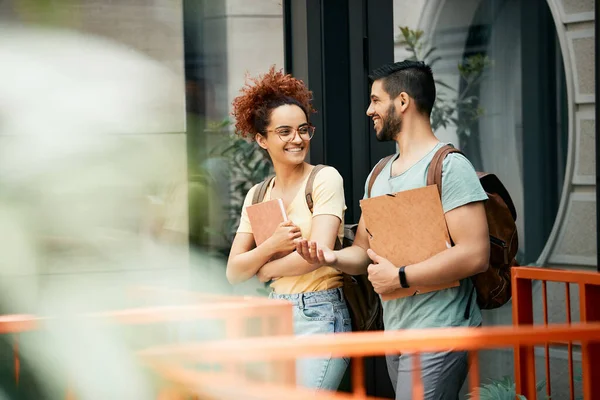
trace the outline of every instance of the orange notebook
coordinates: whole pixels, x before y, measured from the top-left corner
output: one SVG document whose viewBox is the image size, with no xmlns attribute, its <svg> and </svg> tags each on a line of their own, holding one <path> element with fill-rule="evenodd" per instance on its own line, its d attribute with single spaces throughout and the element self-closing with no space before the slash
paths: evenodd
<svg viewBox="0 0 600 400">
<path fill-rule="evenodd" d="M 397 267 L 421 262 L 446 249 L 450 246 L 450 240 L 437 185 L 431 185 L 424 187 L 361 200 L 360 204 L 369 238 L 370 247 L 379 255 L 389 260 Z M 459 286 L 459 281 L 450 284 L 442 285 L 415 287 L 400 289 L 381 296 L 383 301 Z"/>
<path fill-rule="evenodd" d="M 277 228 L 279 224 L 288 220 L 288 219 L 282 199 L 275 199 L 248 206 L 246 209 L 250 222 L 255 240 L 256 246 L 260 245 L 263 242 L 270 237 Z"/>
</svg>

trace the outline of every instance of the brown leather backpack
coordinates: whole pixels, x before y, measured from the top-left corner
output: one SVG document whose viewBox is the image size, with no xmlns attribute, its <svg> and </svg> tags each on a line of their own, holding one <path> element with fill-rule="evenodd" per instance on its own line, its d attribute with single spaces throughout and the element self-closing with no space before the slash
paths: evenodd
<svg viewBox="0 0 600 400">
<path fill-rule="evenodd" d="M 487 271 L 471 277 L 475 289 L 477 293 L 477 303 L 481 309 L 495 309 L 507 303 L 511 297 L 511 268 L 517 264 L 515 259 L 518 249 L 518 237 L 516 223 L 517 214 L 512 200 L 507 190 L 497 176 L 493 174 L 477 172 L 480 182 L 488 197 L 485 207 L 489 231 L 490 247 L 489 267 Z M 434 156 L 429 168 L 427 178 L 427 184 L 437 184 L 441 197 L 442 189 L 442 167 L 444 159 L 448 154 L 455 153 L 464 154 L 449 144 L 439 149 Z M 471 308 L 469 303 L 467 310 Z"/>
<path fill-rule="evenodd" d="M 375 292 L 373 287 L 366 274 L 353 276 L 342 272 L 343 290 L 345 299 L 351 316 L 352 330 L 357 331 L 383 330 L 383 312 L 379 295 Z M 316 165 L 311 172 L 307 181 L 305 188 L 305 197 L 307 205 L 311 213 L 313 212 L 313 203 L 312 192 L 314 180 L 317 174 L 326 165 Z M 356 232 L 357 224 L 344 225 L 344 236 L 343 241 L 337 240 L 335 247 L 336 250 L 352 245 Z M 252 204 L 255 204 L 263 200 L 269 185 L 274 176 L 270 176 L 263 181 L 255 191 L 253 197 Z"/>
</svg>

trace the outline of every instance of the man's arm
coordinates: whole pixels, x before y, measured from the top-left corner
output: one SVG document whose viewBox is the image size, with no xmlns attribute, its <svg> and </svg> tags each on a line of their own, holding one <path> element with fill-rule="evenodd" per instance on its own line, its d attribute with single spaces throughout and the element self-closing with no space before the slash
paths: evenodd
<svg viewBox="0 0 600 400">
<path fill-rule="evenodd" d="M 476 202 L 459 207 L 446 213 L 446 220 L 450 234 L 455 245 L 443 252 L 438 254 L 423 262 L 408 266 L 405 269 L 408 284 L 412 286 L 443 284 L 466 278 L 486 271 L 489 264 L 489 254 L 490 250 L 489 231 L 484 202 Z"/>
<path fill-rule="evenodd" d="M 461 206 L 446 213 L 446 220 L 450 234 L 455 244 L 454 246 L 422 262 L 405 266 L 406 279 L 409 286 L 417 286 L 446 284 L 478 274 L 487 270 L 489 259 L 489 234 L 484 203 L 480 201 Z M 399 288 L 398 266 L 394 266 L 387 260 L 369 250 L 369 254 L 374 263 L 369 266 L 369 277 L 377 293 L 386 293 Z"/>
<path fill-rule="evenodd" d="M 336 251 L 331 250 L 331 247 L 320 246 L 313 241 L 308 241 L 303 239 L 298 241 L 296 249 L 298 254 L 304 258 L 308 263 L 319 266 L 325 265 L 329 265 L 341 271 L 351 275 L 358 275 L 365 274 L 370 260 L 366 251 L 369 245 L 368 240 L 368 235 L 365 228 L 364 220 L 361 216 L 354 241 L 352 246 Z"/>
<path fill-rule="evenodd" d="M 314 271 L 322 265 L 316 264 L 312 264 L 300 256 L 296 251 L 279 259 L 269 262 L 260 268 L 257 274 L 258 277 L 263 283 L 275 278 L 289 276 L 299 276 Z M 312 241 L 328 247 L 334 247 L 337 237 L 341 221 L 337 216 L 329 215 L 318 215 L 312 218 L 312 225 L 310 239 Z"/>
</svg>

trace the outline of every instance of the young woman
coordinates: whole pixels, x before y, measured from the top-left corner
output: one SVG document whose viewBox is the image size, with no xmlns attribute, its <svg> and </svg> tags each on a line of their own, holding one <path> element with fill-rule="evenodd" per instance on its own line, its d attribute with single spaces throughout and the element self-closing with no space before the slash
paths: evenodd
<svg viewBox="0 0 600 400">
<path fill-rule="evenodd" d="M 332 248 L 338 238 L 342 239 L 345 204 L 342 178 L 335 168 L 326 167 L 317 172 L 312 188 L 313 212 L 309 210 L 304 193 L 309 175 L 314 166 L 304 162 L 315 130 L 308 120 L 312 112 L 311 93 L 301 81 L 276 70 L 273 66 L 267 74 L 251 80 L 233 102 L 233 115 L 236 121 L 236 132 L 243 137 L 255 140 L 261 148 L 267 151 L 274 167 L 275 177 L 270 183 L 263 201 L 279 198 L 283 200 L 290 221 L 280 225 L 268 240 L 256 247 L 246 208 L 251 203 L 257 184 L 246 195 L 239 227 L 233 242 L 227 266 L 227 278 L 233 284 L 245 281 L 257 275 L 263 283 L 273 279 L 271 297 L 291 301 L 294 306 L 294 332 L 299 335 L 345 332 L 351 330 L 351 321 L 342 290 L 341 272 L 328 266 L 317 267 L 308 263 L 294 251 L 296 239 L 303 237 Z M 347 359 L 309 359 L 298 362 L 298 383 L 309 388 L 336 390 L 348 365 Z"/>
</svg>

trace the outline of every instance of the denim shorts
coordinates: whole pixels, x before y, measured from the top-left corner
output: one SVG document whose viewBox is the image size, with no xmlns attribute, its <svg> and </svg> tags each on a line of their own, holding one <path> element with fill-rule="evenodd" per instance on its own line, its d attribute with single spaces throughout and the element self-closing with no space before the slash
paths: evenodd
<svg viewBox="0 0 600 400">
<path fill-rule="evenodd" d="M 294 331 L 296 335 L 306 335 L 347 332 L 351 331 L 351 322 L 349 312 L 344 297 L 342 288 L 336 288 L 322 291 L 293 294 L 282 294 L 270 293 L 270 298 L 286 300 L 293 303 Z M 297 383 L 306 388 L 318 389 L 337 390 L 349 363 L 349 358 L 335 359 L 329 357 L 325 358 L 304 358 L 297 361 Z"/>
</svg>

